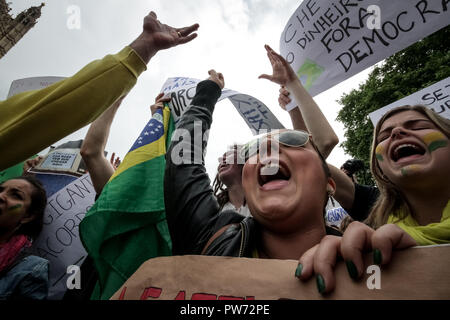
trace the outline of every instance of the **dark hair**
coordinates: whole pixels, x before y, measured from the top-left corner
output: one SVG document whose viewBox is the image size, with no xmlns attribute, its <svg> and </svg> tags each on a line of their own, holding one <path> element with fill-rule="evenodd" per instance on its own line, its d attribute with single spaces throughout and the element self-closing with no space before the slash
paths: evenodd
<svg viewBox="0 0 450 320">
<path fill-rule="evenodd" d="M 228 190 L 225 184 L 221 181 L 219 177 L 219 173 L 217 173 L 213 183 L 214 196 L 216 196 L 220 209 L 221 210 L 226 203 L 229 202 L 229 195 Z M 228 151 L 232 150 L 237 153 L 237 157 L 239 157 L 239 151 L 240 145 L 234 143 Z M 237 162 L 238 164 L 241 162 Z M 242 166 L 243 168 L 243 163 Z"/>
<path fill-rule="evenodd" d="M 351 160 L 347 160 L 342 166 L 342 168 L 346 170 L 350 176 L 350 177 L 357 172 L 363 169 L 364 169 L 364 163 L 362 160 L 356 159 L 349 159 Z"/>
<path fill-rule="evenodd" d="M 47 197 L 46 192 L 41 182 L 32 176 L 20 176 L 8 180 L 24 180 L 28 182 L 33 188 L 31 196 L 31 202 L 27 212 L 31 214 L 35 217 L 32 221 L 22 225 L 16 233 L 25 235 L 29 237 L 33 240 L 37 238 L 41 231 L 43 226 L 43 221 L 44 213 L 47 203 Z"/>
<path fill-rule="evenodd" d="M 215 178 L 213 184 L 214 195 L 216 196 L 220 209 L 221 210 L 225 204 L 229 201 L 229 197 L 228 190 L 221 180 L 219 178 L 219 173 L 217 173 Z"/>
</svg>

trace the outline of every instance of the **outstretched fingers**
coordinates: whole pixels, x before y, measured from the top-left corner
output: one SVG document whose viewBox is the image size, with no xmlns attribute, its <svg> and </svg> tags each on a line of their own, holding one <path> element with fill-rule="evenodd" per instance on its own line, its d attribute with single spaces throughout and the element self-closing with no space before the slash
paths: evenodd
<svg viewBox="0 0 450 320">
<path fill-rule="evenodd" d="M 199 29 L 199 24 L 194 24 L 192 25 L 187 27 L 175 29 L 176 30 L 178 35 L 179 35 L 178 43 L 181 44 L 187 43 L 188 42 L 196 38 L 197 36 L 197 34 L 196 33 L 192 33 Z"/>
</svg>

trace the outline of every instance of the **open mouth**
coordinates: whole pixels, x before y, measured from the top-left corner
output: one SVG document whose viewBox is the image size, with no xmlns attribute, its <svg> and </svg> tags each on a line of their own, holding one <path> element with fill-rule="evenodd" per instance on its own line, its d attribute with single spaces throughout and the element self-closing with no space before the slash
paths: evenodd
<svg viewBox="0 0 450 320">
<path fill-rule="evenodd" d="M 291 174 L 287 168 L 278 164 L 266 164 L 260 168 L 258 176 L 258 181 L 261 187 L 262 186 L 263 186 L 270 183 L 270 182 L 279 181 L 287 181 L 291 178 Z"/>
<path fill-rule="evenodd" d="M 406 144 L 401 144 L 392 149 L 391 155 L 391 159 L 395 162 L 399 161 L 399 160 L 413 156 L 420 156 L 425 154 L 426 150 L 422 147 L 420 145 L 409 143 L 404 143 Z"/>
</svg>

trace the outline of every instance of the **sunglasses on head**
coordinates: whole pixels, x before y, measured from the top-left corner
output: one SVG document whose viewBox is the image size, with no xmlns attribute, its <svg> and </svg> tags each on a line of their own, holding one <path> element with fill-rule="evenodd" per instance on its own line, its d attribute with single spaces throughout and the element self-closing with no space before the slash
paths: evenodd
<svg viewBox="0 0 450 320">
<path fill-rule="evenodd" d="M 297 130 L 292 130 L 288 129 L 288 130 L 279 131 L 267 133 L 259 136 L 242 146 L 239 153 L 242 158 L 246 160 L 255 155 L 259 153 L 260 145 L 266 140 L 270 138 L 271 139 L 278 142 L 279 144 L 290 147 L 302 147 L 306 145 L 309 141 L 310 136 L 308 132 Z"/>
</svg>

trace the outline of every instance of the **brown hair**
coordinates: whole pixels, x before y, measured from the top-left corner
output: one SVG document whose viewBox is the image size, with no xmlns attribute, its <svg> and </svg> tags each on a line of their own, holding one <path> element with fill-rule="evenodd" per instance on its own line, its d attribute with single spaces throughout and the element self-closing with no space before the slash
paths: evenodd
<svg viewBox="0 0 450 320">
<path fill-rule="evenodd" d="M 411 213 L 410 209 L 407 202 L 400 189 L 395 185 L 383 174 L 375 155 L 375 151 L 377 144 L 377 137 L 381 127 L 385 120 L 395 114 L 405 111 L 416 111 L 427 117 L 436 127 L 450 139 L 450 120 L 440 116 L 432 110 L 422 105 L 405 105 L 393 109 L 389 111 L 380 119 L 375 128 L 373 136 L 370 163 L 371 172 L 376 181 L 378 187 L 380 191 L 380 195 L 373 207 L 365 223 L 374 228 L 377 228 L 387 223 L 388 219 L 391 214 L 400 221 Z"/>
<path fill-rule="evenodd" d="M 16 234 L 22 234 L 27 236 L 34 240 L 37 238 L 41 231 L 43 226 L 43 220 L 45 208 L 47 204 L 47 197 L 46 192 L 43 186 L 39 180 L 32 176 L 26 175 L 28 176 L 20 176 L 9 180 L 25 180 L 31 185 L 33 190 L 31 196 L 31 202 L 27 212 L 33 216 L 34 216 L 34 219 L 27 223 L 22 225 L 16 232 Z"/>
</svg>

